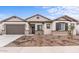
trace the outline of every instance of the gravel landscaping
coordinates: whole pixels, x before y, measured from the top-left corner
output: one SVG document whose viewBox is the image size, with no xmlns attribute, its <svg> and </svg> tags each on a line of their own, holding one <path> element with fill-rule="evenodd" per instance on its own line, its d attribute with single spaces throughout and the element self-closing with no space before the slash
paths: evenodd
<svg viewBox="0 0 79 59">
<path fill-rule="evenodd" d="M 36 47 L 40 46 L 38 47 L 45 46 L 75 46 L 79 45 L 79 36 L 74 36 L 72 40 L 70 36 L 60 36 L 46 35 L 35 35 L 33 36 L 23 36 L 16 40 L 12 42 L 5 46 L 6 47 L 33 47 L 38 46 Z"/>
</svg>

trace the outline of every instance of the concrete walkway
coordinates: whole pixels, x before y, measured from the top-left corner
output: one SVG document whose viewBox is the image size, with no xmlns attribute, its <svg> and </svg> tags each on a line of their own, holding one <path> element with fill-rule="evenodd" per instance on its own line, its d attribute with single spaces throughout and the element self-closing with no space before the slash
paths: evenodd
<svg viewBox="0 0 79 59">
<path fill-rule="evenodd" d="M 13 41 L 22 36 L 23 35 L 0 35 L 0 47 L 2 47 L 8 44 Z"/>
<path fill-rule="evenodd" d="M 50 47 L 1 47 L 0 49 L 0 53 L 79 53 L 79 46 L 54 46 Z"/>
</svg>

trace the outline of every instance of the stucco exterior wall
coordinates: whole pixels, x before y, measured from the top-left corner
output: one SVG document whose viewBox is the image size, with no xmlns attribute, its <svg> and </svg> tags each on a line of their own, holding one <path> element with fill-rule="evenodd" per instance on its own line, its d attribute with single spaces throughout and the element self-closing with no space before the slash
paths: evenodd
<svg viewBox="0 0 79 59">
<path fill-rule="evenodd" d="M 72 22 L 66 21 L 54 21 L 52 24 L 52 31 L 56 31 L 56 23 L 61 22 L 63 22 L 68 23 L 68 27 L 71 23 L 74 23 L 75 28 L 73 32 L 73 35 L 76 35 L 76 29 L 77 25 L 76 22 Z"/>
<path fill-rule="evenodd" d="M 51 23 L 43 23 L 45 24 L 41 23 L 33 23 L 31 24 L 35 24 L 35 30 L 37 30 L 37 25 L 42 25 L 43 27 L 44 34 L 51 34 L 51 32 L 56 30 L 56 23 L 59 22 L 63 22 L 68 23 L 69 26 L 71 24 L 69 23 L 74 23 L 75 24 L 75 28 L 73 32 L 74 35 L 76 35 L 76 26 L 77 28 L 76 22 L 63 21 L 55 21 Z M 25 34 L 29 34 L 29 28 L 30 30 L 28 22 L 4 22 L 0 24 L 0 32 L 1 34 L 3 30 L 4 31 L 3 34 L 5 34 L 5 30 L 4 32 L 5 28 L 5 24 L 25 24 L 26 25 L 25 28 Z M 46 24 L 50 24 L 50 29 L 48 29 L 46 28 Z"/>
<path fill-rule="evenodd" d="M 6 34 L 6 30 L 5 25 L 8 24 L 26 24 L 26 22 L 24 22 L 20 19 L 16 17 L 11 17 L 13 18 L 7 19 L 4 23 L 3 21 L 0 25 L 0 33 L 5 34 Z"/>
<path fill-rule="evenodd" d="M 8 24 L 25 24 L 26 26 L 26 22 L 4 22 L 0 24 L 1 28 L 0 26 L 0 31 L 2 34 L 6 34 L 6 30 L 5 25 Z M 26 27 L 25 26 L 25 28 L 26 28 Z"/>
<path fill-rule="evenodd" d="M 0 34 L 2 34 L 2 26 L 0 22 Z"/>
<path fill-rule="evenodd" d="M 73 35 L 76 35 L 77 34 L 76 30 L 77 26 L 77 23 L 76 22 L 70 22 L 75 24 L 74 25 L 75 27 L 73 31 Z"/>
<path fill-rule="evenodd" d="M 44 29 L 43 27 L 44 33 L 45 34 L 51 34 L 52 27 L 52 23 L 44 23 Z M 50 24 L 50 29 L 47 29 L 46 24 Z"/>
<path fill-rule="evenodd" d="M 28 22 L 23 22 L 21 19 L 17 18 L 12 18 L 8 20 L 5 21 L 7 22 L 4 22 L 0 23 L 0 33 L 4 32 L 3 33 L 3 34 L 7 33 L 4 31 L 6 31 L 5 26 L 5 24 L 25 24 L 25 34 L 29 34 L 30 27 L 29 23 L 30 21 L 30 24 L 35 24 L 35 30 L 37 30 L 37 25 L 42 25 L 44 33 L 45 34 L 51 34 L 53 32 L 51 31 L 56 31 L 56 23 L 61 22 L 63 22 L 68 23 L 68 27 L 71 23 L 74 23 L 75 28 L 73 32 L 74 35 L 76 35 L 76 29 L 78 25 L 77 26 L 76 22 L 72 22 L 68 21 L 65 19 L 61 18 L 57 21 L 51 21 L 51 23 L 49 23 L 50 20 L 48 18 L 42 17 L 38 15 L 35 16 L 30 18 L 29 17 L 26 21 Z M 50 29 L 47 28 L 47 24 L 50 24 Z M 37 17 L 38 17 L 38 18 L 37 19 Z M 32 23 L 31 22 L 32 20 Z M 47 22 L 46 23 L 46 21 L 47 21 Z M 35 23 L 33 23 L 33 22 L 34 22 Z"/>
<path fill-rule="evenodd" d="M 52 30 L 55 31 L 56 31 L 56 23 L 61 22 L 69 23 L 67 24 L 70 25 L 70 22 L 68 21 L 54 21 L 52 24 Z"/>
<path fill-rule="evenodd" d="M 25 35 L 28 35 L 29 33 L 29 25 L 27 21 L 25 24 Z"/>
<path fill-rule="evenodd" d="M 77 25 L 76 26 L 76 34 L 78 34 L 79 36 L 79 24 Z"/>
<path fill-rule="evenodd" d="M 35 30 L 37 30 L 37 25 L 42 25 L 42 28 L 44 32 L 44 34 L 51 34 L 51 31 L 52 27 L 51 23 L 29 23 L 31 24 L 35 24 Z M 27 28 L 26 26 L 26 31 L 30 30 L 28 22 L 26 24 Z M 50 24 L 50 29 L 48 29 L 46 28 L 46 24 Z M 27 34 L 27 33 L 26 32 L 26 34 Z"/>
<path fill-rule="evenodd" d="M 44 33 L 45 34 L 50 34 L 51 32 L 51 28 L 49 29 L 46 28 L 46 24 L 48 23 L 43 22 L 45 23 L 41 23 L 41 21 L 51 21 L 47 19 L 38 15 L 35 16 L 28 19 L 27 18 L 27 22 L 30 21 L 34 21 L 38 23 L 31 23 L 31 24 L 35 24 L 35 30 L 37 30 L 37 25 L 42 25 Z M 37 18 L 38 16 L 39 18 L 40 19 Z M 37 22 L 39 21 L 40 23 Z M 52 27 L 51 25 L 50 27 Z"/>
<path fill-rule="evenodd" d="M 0 34 L 2 30 L 4 31 L 3 34 L 7 33 L 5 32 L 6 28 L 5 30 L 5 24 L 25 24 L 25 34 L 28 35 L 29 33 L 29 28 L 30 30 L 29 26 L 30 27 L 28 23 L 29 22 L 4 22 L 0 24 Z M 50 34 L 51 33 L 51 29 L 53 27 L 51 26 L 50 25 L 51 28 L 50 29 L 48 29 L 46 28 L 46 24 L 50 24 L 51 25 L 51 23 L 43 23 L 45 24 L 41 23 L 32 23 L 30 24 L 35 24 L 35 30 L 37 30 L 37 25 L 42 25 L 43 27 L 44 34 Z"/>
<path fill-rule="evenodd" d="M 43 27 L 43 23 L 30 23 L 31 24 L 35 24 L 35 30 L 37 30 L 37 25 L 42 25 Z M 30 26 L 29 24 L 27 25 Z M 27 23 L 28 23 L 28 22 L 27 21 Z"/>
</svg>

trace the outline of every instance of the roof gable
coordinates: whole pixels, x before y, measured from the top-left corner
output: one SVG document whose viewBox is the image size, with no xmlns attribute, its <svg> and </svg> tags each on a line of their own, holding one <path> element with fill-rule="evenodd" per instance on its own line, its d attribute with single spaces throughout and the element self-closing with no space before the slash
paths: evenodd
<svg viewBox="0 0 79 59">
<path fill-rule="evenodd" d="M 63 16 L 58 18 L 53 21 L 66 21 L 75 22 L 79 22 L 77 20 L 73 18 L 66 15 Z"/>
<path fill-rule="evenodd" d="M 27 21 L 50 21 L 52 20 L 48 18 L 38 14 L 34 15 L 25 19 Z"/>
<path fill-rule="evenodd" d="M 16 16 L 12 16 L 6 19 L 2 20 L 2 22 L 18 22 L 25 21 L 21 18 Z"/>
</svg>

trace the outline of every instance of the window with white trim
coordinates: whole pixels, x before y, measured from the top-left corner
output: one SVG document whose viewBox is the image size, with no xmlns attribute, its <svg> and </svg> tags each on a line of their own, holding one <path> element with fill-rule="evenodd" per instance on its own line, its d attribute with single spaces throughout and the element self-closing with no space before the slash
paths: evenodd
<svg viewBox="0 0 79 59">
<path fill-rule="evenodd" d="M 37 31 L 41 31 L 42 29 L 42 25 L 37 25 Z"/>
<path fill-rule="evenodd" d="M 48 24 L 46 25 L 47 29 L 50 29 L 50 24 Z"/>
</svg>

